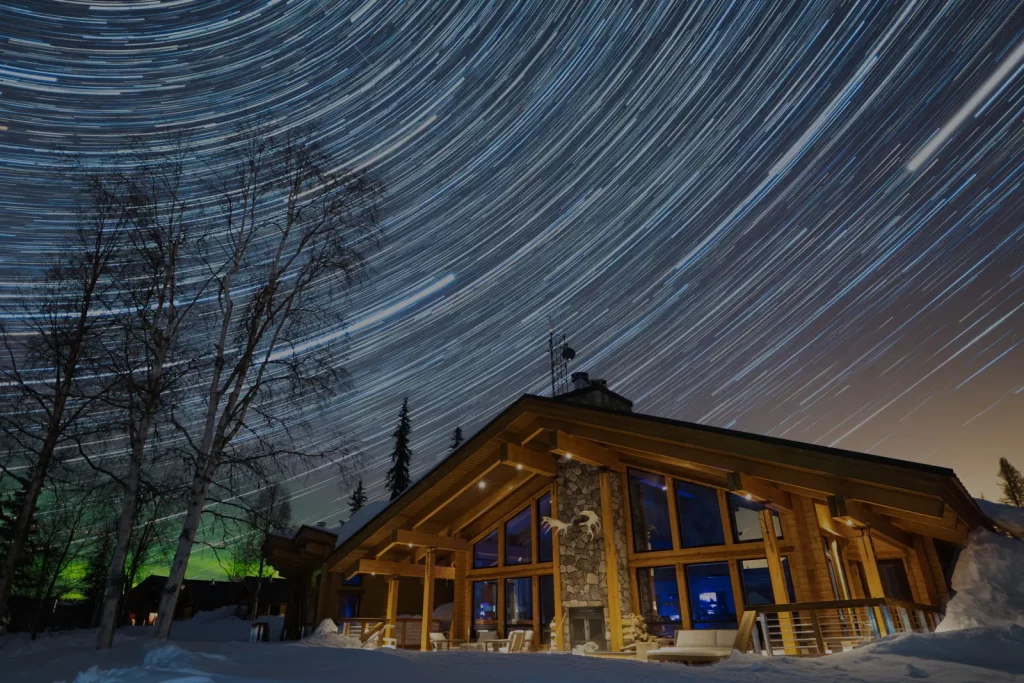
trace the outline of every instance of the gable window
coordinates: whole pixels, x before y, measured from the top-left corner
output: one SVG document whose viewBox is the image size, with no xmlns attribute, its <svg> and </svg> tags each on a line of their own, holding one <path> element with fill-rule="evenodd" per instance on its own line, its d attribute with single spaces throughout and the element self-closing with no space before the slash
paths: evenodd
<svg viewBox="0 0 1024 683">
<path fill-rule="evenodd" d="M 682 548 L 687 548 L 720 545 L 725 543 L 717 490 L 712 488 L 684 481 L 676 480 L 674 484 Z"/>
<path fill-rule="evenodd" d="M 474 545 L 473 556 L 473 567 L 476 569 L 494 567 L 498 566 L 498 531 L 495 529 Z"/>
<path fill-rule="evenodd" d="M 666 478 L 660 475 L 629 469 L 628 474 L 630 505 L 632 519 L 634 547 L 637 552 L 668 550 L 673 548 Z"/>
<path fill-rule="evenodd" d="M 531 522 L 531 508 L 527 507 L 505 523 L 505 565 L 512 565 L 528 564 L 532 562 L 531 537 L 532 533 Z"/>
<path fill-rule="evenodd" d="M 763 535 L 760 522 L 760 511 L 764 506 L 759 503 L 747 500 L 743 497 L 736 494 L 730 493 L 729 500 L 734 532 L 734 540 L 739 543 L 763 540 Z M 772 510 L 772 516 L 776 537 L 782 539 L 783 535 L 778 511 Z"/>
<path fill-rule="evenodd" d="M 537 502 L 538 516 L 534 523 L 538 525 L 538 562 L 549 562 L 553 561 L 552 535 L 552 528 L 543 526 L 543 517 L 552 517 L 551 495 L 548 493 L 539 498 Z"/>
</svg>

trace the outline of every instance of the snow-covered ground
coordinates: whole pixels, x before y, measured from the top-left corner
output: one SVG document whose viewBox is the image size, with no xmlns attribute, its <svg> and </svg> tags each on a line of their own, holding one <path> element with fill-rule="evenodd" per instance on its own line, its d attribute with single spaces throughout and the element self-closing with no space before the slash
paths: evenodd
<svg viewBox="0 0 1024 683">
<path fill-rule="evenodd" d="M 416 681 L 420 683 L 450 683 L 454 681 L 487 681 L 537 683 L 624 683 L 640 680 L 658 682 L 744 683 L 834 681 L 846 683 L 905 681 L 925 678 L 935 683 L 998 682 L 1024 683 L 1024 542 L 976 530 L 959 561 L 952 581 L 957 594 L 951 601 L 939 633 L 897 635 L 846 653 L 811 659 L 734 654 L 728 661 L 702 668 L 546 653 L 507 655 L 473 652 L 427 653 L 358 649 L 357 640 L 340 635 L 329 623 L 301 643 L 247 643 L 249 624 L 223 610 L 174 624 L 171 643 L 154 642 L 147 628 L 121 629 L 113 651 L 95 652 L 95 631 L 81 631 L 30 641 L 17 635 L 0 637 L 0 681 L 59 681 L 127 683 L 236 683 L 262 681 Z"/>
</svg>

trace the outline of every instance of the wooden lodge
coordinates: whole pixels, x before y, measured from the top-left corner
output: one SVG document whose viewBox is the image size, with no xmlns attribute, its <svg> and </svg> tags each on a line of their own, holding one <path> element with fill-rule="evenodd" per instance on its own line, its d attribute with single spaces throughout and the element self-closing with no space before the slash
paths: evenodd
<svg viewBox="0 0 1024 683">
<path fill-rule="evenodd" d="M 339 541 L 334 533 L 306 527 L 292 538 L 274 538 L 266 550 L 271 563 L 295 584 L 286 627 L 293 636 L 329 617 L 351 634 L 371 624 L 387 624 L 398 646 L 429 649 L 429 632 L 443 632 L 450 643 L 475 640 L 481 631 L 533 630 L 533 649 L 548 648 L 554 623 L 558 650 L 590 641 L 612 654 L 630 645 L 633 634 L 623 627 L 632 613 L 642 615 L 650 633 L 669 637 L 678 629 L 736 629 L 739 623 L 759 625 L 743 648 L 798 654 L 832 653 L 879 635 L 900 630 L 931 630 L 949 595 L 949 578 L 959 550 L 974 527 L 995 528 L 950 469 L 635 414 L 631 403 L 597 380 L 556 398 L 523 395 L 400 496 Z"/>
</svg>

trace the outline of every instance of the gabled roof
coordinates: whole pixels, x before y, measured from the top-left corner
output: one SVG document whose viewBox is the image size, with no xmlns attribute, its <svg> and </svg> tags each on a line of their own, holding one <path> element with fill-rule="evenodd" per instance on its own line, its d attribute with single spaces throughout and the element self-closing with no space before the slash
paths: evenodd
<svg viewBox="0 0 1024 683">
<path fill-rule="evenodd" d="M 878 492 L 871 504 L 896 507 L 884 492 L 891 491 L 940 511 L 947 507 L 969 526 L 992 525 L 951 469 L 664 418 L 567 402 L 564 396 L 553 398 L 524 394 L 349 537 L 335 549 L 325 563 L 327 568 L 343 570 L 390 539 L 392 531 L 408 523 L 415 523 L 430 510 L 470 494 L 464 484 L 478 473 L 493 472 L 503 443 L 520 442 L 540 430 L 555 430 L 613 450 L 657 453 L 661 463 L 698 463 L 701 468 L 725 472 L 740 471 L 804 490 L 839 483 L 853 491 L 851 498 L 858 498 L 870 490 Z"/>
</svg>

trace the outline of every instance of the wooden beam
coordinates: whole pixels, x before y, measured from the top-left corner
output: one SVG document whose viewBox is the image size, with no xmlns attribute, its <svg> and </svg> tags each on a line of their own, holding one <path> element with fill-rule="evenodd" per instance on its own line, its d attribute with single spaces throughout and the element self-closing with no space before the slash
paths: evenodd
<svg viewBox="0 0 1024 683">
<path fill-rule="evenodd" d="M 497 524 L 507 515 L 517 510 L 523 506 L 533 497 L 550 486 L 552 479 L 548 477 L 541 477 L 535 474 L 532 479 L 498 500 L 498 504 L 493 506 L 483 515 L 478 516 L 473 522 L 471 526 L 465 527 L 464 533 L 467 538 L 473 539 Z"/>
<path fill-rule="evenodd" d="M 792 467 L 779 463 L 752 459 L 724 452 L 720 452 L 667 442 L 631 433 L 627 433 L 557 420 L 549 419 L 542 422 L 549 428 L 580 439 L 603 443 L 607 446 L 658 455 L 677 462 L 687 462 L 709 467 L 723 474 L 734 470 L 772 483 L 779 488 L 795 489 L 797 493 L 822 498 L 826 495 L 842 494 L 854 499 L 888 508 L 896 508 L 941 519 L 945 506 L 943 500 L 936 496 L 845 479 L 835 475 Z M 856 470 L 851 468 L 849 476 L 855 476 Z"/>
<path fill-rule="evenodd" d="M 885 594 L 879 571 L 875 551 L 871 539 L 871 530 L 863 529 L 860 536 L 853 541 L 859 552 L 865 580 L 868 588 L 870 598 L 884 598 Z M 875 608 L 875 616 L 881 636 L 889 635 L 887 627 L 879 611 Z"/>
<path fill-rule="evenodd" d="M 439 550 L 464 552 L 470 549 L 469 543 L 463 539 L 443 535 L 399 529 L 392 532 L 392 543 L 409 547 L 421 547 Z"/>
<path fill-rule="evenodd" d="M 424 565 L 424 578 L 422 612 L 420 651 L 430 651 L 430 634 L 434 604 L 435 551 L 432 549 L 427 552 Z M 454 579 L 454 569 L 450 578 Z"/>
<path fill-rule="evenodd" d="M 536 475 L 532 472 L 524 470 L 516 473 L 509 482 L 499 487 L 487 488 L 483 490 L 484 496 L 480 503 L 463 512 L 448 526 L 448 532 L 452 534 L 457 533 L 494 508 L 502 503 L 505 498 Z M 471 533 L 468 538 L 474 538 Z"/>
<path fill-rule="evenodd" d="M 397 637 L 398 602 L 400 581 L 398 576 L 391 576 L 388 580 L 388 590 L 386 608 L 386 622 L 392 628 L 390 637 Z M 388 638 L 387 629 L 383 635 Z"/>
<path fill-rule="evenodd" d="M 445 497 L 434 507 L 417 522 L 413 526 L 414 530 L 418 529 L 430 520 L 431 518 L 442 510 L 473 486 L 477 485 L 478 481 L 495 468 L 499 467 L 500 463 L 493 461 L 479 467 L 467 476 L 461 480 L 452 493 Z"/>
<path fill-rule="evenodd" d="M 562 600 L 561 567 L 560 546 L 558 533 L 552 529 L 551 537 L 552 545 L 552 558 L 554 607 L 553 620 L 556 626 L 551 633 L 557 650 L 564 650 L 565 640 L 560 632 L 562 623 Z M 551 496 L 551 513 L 556 519 L 560 519 L 557 487 L 552 487 Z"/>
<path fill-rule="evenodd" d="M 747 499 L 755 501 L 777 511 L 793 513 L 793 506 L 790 494 L 765 481 L 740 472 L 732 472 L 727 475 L 727 484 L 730 491 Z"/>
<path fill-rule="evenodd" d="M 556 473 L 556 460 L 551 454 L 537 451 L 513 444 L 503 443 L 499 451 L 499 462 L 505 465 L 513 467 L 518 470 L 554 477 Z"/>
<path fill-rule="evenodd" d="M 774 596 L 777 604 L 789 604 L 790 600 L 782 559 L 775 530 L 774 516 L 771 509 L 764 508 L 759 511 L 759 520 L 765 547 L 766 557 Z M 788 656 L 798 654 L 797 643 L 793 627 L 792 615 L 786 613 L 779 613 L 780 627 L 785 652 Z"/>
<path fill-rule="evenodd" d="M 599 472 L 599 479 L 601 510 L 601 520 L 605 558 L 607 601 L 609 614 L 609 628 L 611 636 L 610 648 L 612 652 L 621 652 L 623 645 L 621 595 L 619 585 L 618 562 L 618 553 L 615 545 L 614 534 L 615 527 L 614 523 L 610 473 L 607 469 Z"/>
<path fill-rule="evenodd" d="M 913 552 L 913 541 L 910 534 L 897 527 L 888 519 L 856 501 L 849 500 L 841 495 L 828 497 L 827 502 L 831 517 L 842 524 L 856 528 L 871 528 L 880 537 L 905 552 Z"/>
<path fill-rule="evenodd" d="M 597 443 L 559 430 L 554 430 L 549 435 L 548 450 L 563 457 L 574 459 L 597 467 L 601 467 L 616 471 L 621 470 L 621 462 L 619 456 Z"/>
<path fill-rule="evenodd" d="M 414 578 L 425 578 L 425 565 L 421 564 L 404 563 L 376 560 L 360 559 L 355 573 L 364 574 L 376 574 Z M 434 567 L 433 574 L 436 579 L 455 580 L 455 571 L 453 567 Z"/>
</svg>

